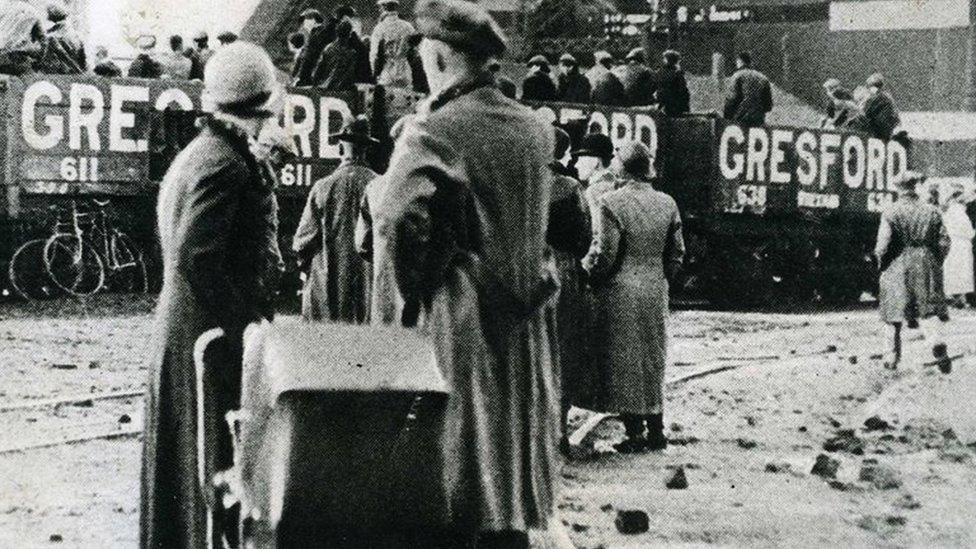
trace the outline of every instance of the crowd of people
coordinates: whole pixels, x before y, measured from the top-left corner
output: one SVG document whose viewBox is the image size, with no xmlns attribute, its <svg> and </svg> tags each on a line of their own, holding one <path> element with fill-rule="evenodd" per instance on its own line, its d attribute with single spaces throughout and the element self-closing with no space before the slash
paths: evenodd
<svg viewBox="0 0 976 549">
<path fill-rule="evenodd" d="M 839 79 L 829 79 L 822 85 L 827 99 L 822 126 L 828 128 L 846 129 L 865 133 L 886 141 L 893 139 L 907 143 L 907 135 L 901 127 L 901 119 L 893 97 L 885 88 L 883 74 L 875 73 L 868 77 L 864 84 L 856 87 L 853 92 L 843 86 Z"/>
<path fill-rule="evenodd" d="M 681 221 L 674 199 L 655 189 L 654 152 L 639 142 L 613 143 L 603 134 L 576 136 L 585 119 L 554 127 L 503 93 L 490 66 L 505 53 L 506 39 L 494 20 L 477 5 L 457 0 L 424 0 L 417 5 L 418 50 L 432 94 L 391 129 L 396 146 L 388 170 L 380 176 L 366 165 L 367 150 L 376 144 L 365 116 L 349 119 L 337 136 L 343 155 L 340 168 L 312 188 L 293 245 L 306 276 L 302 316 L 309 322 L 401 325 L 430 333 L 438 366 L 451 386 L 440 439 L 449 527 L 424 537 L 425 547 L 527 547 L 529 529 L 545 529 L 552 522 L 559 446 L 566 450 L 565 414 L 572 404 L 622 414 L 628 434 L 619 452 L 644 452 L 664 449 L 663 375 L 667 352 L 668 289 L 684 255 Z M 269 56 L 259 47 L 243 41 L 217 50 L 204 72 L 204 88 L 214 102 L 201 133 L 173 163 L 162 184 L 159 199 L 159 228 L 164 256 L 164 286 L 160 301 L 160 340 L 150 384 L 143 470 L 142 547 L 196 547 L 204 534 L 204 507 L 195 478 L 193 420 L 195 409 L 192 387 L 193 343 L 206 328 L 223 327 L 239 357 L 242 333 L 249 322 L 273 318 L 274 289 L 283 257 L 277 247 L 277 216 L 263 136 L 274 132 L 283 97 Z M 320 60 L 337 40 L 354 36 L 341 19 Z M 406 78 L 405 66 L 390 65 L 389 79 Z M 230 386 L 240 390 L 239 372 L 232 368 Z M 317 40 L 311 31 L 304 49 Z"/>
</svg>

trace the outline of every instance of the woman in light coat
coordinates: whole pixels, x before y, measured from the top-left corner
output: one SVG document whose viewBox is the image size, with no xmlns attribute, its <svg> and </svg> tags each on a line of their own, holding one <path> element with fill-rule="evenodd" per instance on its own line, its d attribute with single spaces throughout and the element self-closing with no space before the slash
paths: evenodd
<svg viewBox="0 0 976 549">
<path fill-rule="evenodd" d="M 595 297 L 594 346 L 595 365 L 604 375 L 603 409 L 621 414 L 628 437 L 615 448 L 621 452 L 664 449 L 668 443 L 663 433 L 663 381 L 667 350 L 666 324 L 669 311 L 669 283 L 681 265 L 685 251 L 678 208 L 671 197 L 654 189 L 648 175 L 652 162 L 651 152 L 641 143 L 630 143 L 619 149 L 623 186 L 598 198 L 599 223 L 592 246 L 582 265 L 590 272 Z"/>
<path fill-rule="evenodd" d="M 965 297 L 974 291 L 974 278 L 972 241 L 976 233 L 970 220 L 966 213 L 966 208 L 962 200 L 964 192 L 961 185 L 955 185 L 951 190 L 942 216 L 943 223 L 950 240 L 950 247 L 944 262 L 944 287 L 946 296 L 950 298 L 957 307 L 961 308 L 965 306 Z"/>
</svg>

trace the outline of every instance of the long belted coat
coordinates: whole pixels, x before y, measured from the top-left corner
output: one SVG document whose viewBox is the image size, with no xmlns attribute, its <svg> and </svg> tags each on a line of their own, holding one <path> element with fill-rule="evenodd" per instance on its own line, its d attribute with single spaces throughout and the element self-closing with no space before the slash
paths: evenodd
<svg viewBox="0 0 976 549">
<path fill-rule="evenodd" d="M 158 224 L 164 260 L 164 283 L 157 310 L 156 348 L 152 360 L 145 419 L 140 528 L 140 547 L 156 549 L 202 548 L 206 539 L 205 512 L 197 475 L 196 402 L 194 347 L 197 338 L 210 328 L 223 328 L 238 360 L 227 364 L 221 384 L 226 390 L 217 399 L 226 407 L 234 407 L 240 396 L 240 350 L 243 331 L 248 323 L 273 316 L 274 295 L 282 263 L 277 243 L 277 208 L 272 186 L 262 176 L 262 170 L 248 150 L 246 138 L 214 121 L 177 156 L 162 183 L 158 203 Z M 229 453 L 223 452 L 218 466 L 228 467 Z"/>
<path fill-rule="evenodd" d="M 670 196 L 655 190 L 649 182 L 629 180 L 617 190 L 604 194 L 598 199 L 601 226 L 585 261 L 590 268 L 594 286 L 595 314 L 593 335 L 595 364 L 604 376 L 603 410 L 625 414 L 645 415 L 662 413 L 664 372 L 667 354 L 667 318 L 669 314 L 669 280 L 681 265 L 685 251 L 679 212 L 675 202 Z"/>
<path fill-rule="evenodd" d="M 368 183 L 378 175 L 360 162 L 349 162 L 343 164 L 332 174 L 316 183 L 310 193 L 293 241 L 293 247 L 302 262 L 308 264 L 308 274 L 303 291 L 302 317 L 308 320 L 337 321 L 360 324 L 369 321 L 370 279 L 369 264 L 363 261 L 356 250 L 355 233 L 361 203 Z"/>
<path fill-rule="evenodd" d="M 946 307 L 943 289 L 942 264 L 948 244 L 948 240 L 938 208 L 922 201 L 913 193 L 905 193 L 899 197 L 898 201 L 881 216 L 875 252 L 880 264 L 879 303 L 882 320 L 891 323 L 900 323 L 945 314 Z"/>
<path fill-rule="evenodd" d="M 441 439 L 443 468 L 440 478 L 446 497 L 446 515 L 452 526 L 463 532 L 517 530 L 546 527 L 553 510 L 553 488 L 557 479 L 558 387 L 552 360 L 554 314 L 551 303 L 558 289 L 553 265 L 547 262 L 546 228 L 552 175 L 548 167 L 554 145 L 552 128 L 529 109 L 503 96 L 488 74 L 470 83 L 433 96 L 399 139 L 387 177 L 389 186 L 377 216 L 379 230 L 389 241 L 397 283 L 405 298 L 419 297 L 424 302 L 425 328 L 434 342 L 437 364 L 451 387 Z"/>
<path fill-rule="evenodd" d="M 387 186 L 385 177 L 379 177 L 368 183 L 362 202 L 356 229 L 356 245 L 357 251 L 363 259 L 371 264 L 373 278 L 370 299 L 370 319 L 372 324 L 380 325 L 401 324 L 404 302 L 398 291 L 391 261 L 389 257 L 386 239 L 377 232 L 374 221 L 374 212 L 379 211 Z"/>
</svg>

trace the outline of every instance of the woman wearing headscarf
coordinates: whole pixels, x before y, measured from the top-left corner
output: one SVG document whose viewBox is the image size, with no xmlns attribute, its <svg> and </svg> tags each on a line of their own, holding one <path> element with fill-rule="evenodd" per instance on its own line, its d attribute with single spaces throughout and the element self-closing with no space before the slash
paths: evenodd
<svg viewBox="0 0 976 549">
<path fill-rule="evenodd" d="M 946 250 L 947 240 L 939 208 L 920 199 L 916 189 L 926 178 L 917 172 L 907 172 L 895 181 L 899 199 L 881 217 L 875 250 L 880 269 L 879 292 L 880 313 L 883 321 L 890 325 L 890 346 L 885 364 L 889 368 L 896 368 L 902 357 L 902 344 L 901 331 L 903 324 L 919 324 L 932 346 L 932 353 L 944 373 L 952 369 L 946 346 L 940 335 L 940 318 L 945 316 L 946 310 L 941 269 Z"/>
<path fill-rule="evenodd" d="M 595 365 L 603 374 L 603 409 L 620 414 L 628 437 L 615 448 L 622 453 L 664 449 L 668 443 L 663 432 L 663 384 L 667 350 L 667 318 L 669 314 L 669 285 L 681 265 L 685 250 L 678 207 L 671 197 L 654 189 L 651 176 L 652 157 L 648 147 L 634 141 L 619 148 L 621 187 L 599 197 L 597 202 L 600 213 L 593 243 L 582 264 L 590 274 L 594 288 L 595 308 L 593 335 Z"/>
<path fill-rule="evenodd" d="M 0 74 L 19 76 L 33 72 L 35 64 L 42 54 L 45 34 L 41 23 L 42 19 L 40 12 L 28 3 L 20 1 L 14 1 L 0 5 Z"/>
<path fill-rule="evenodd" d="M 974 277 L 972 241 L 976 232 L 966 212 L 966 207 L 963 201 L 964 190 L 961 185 L 955 184 L 951 189 L 944 208 L 942 219 L 950 241 L 950 247 L 943 266 L 945 294 L 952 300 L 954 305 L 959 308 L 965 308 L 965 297 L 974 291 Z"/>
</svg>

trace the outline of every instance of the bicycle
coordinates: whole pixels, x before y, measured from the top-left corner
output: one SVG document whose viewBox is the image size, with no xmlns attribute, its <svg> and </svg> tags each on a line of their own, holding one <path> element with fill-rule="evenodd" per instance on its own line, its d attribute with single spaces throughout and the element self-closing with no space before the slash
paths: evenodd
<svg viewBox="0 0 976 549">
<path fill-rule="evenodd" d="M 46 239 L 35 239 L 27 242 L 18 248 L 12 256 L 8 268 L 8 277 L 14 290 L 20 297 L 29 301 L 47 300 L 58 296 L 63 292 L 56 285 L 49 275 L 44 262 L 44 248 L 46 243 Z"/>
<path fill-rule="evenodd" d="M 69 219 L 65 220 L 60 215 L 55 223 L 54 232 L 45 242 L 43 257 L 48 275 L 57 287 L 71 295 L 82 297 L 92 295 L 105 288 L 116 291 L 143 293 L 148 290 L 148 277 L 143 253 L 131 238 L 113 226 L 106 211 L 110 201 L 92 200 L 98 209 L 91 212 L 83 212 L 79 210 L 76 202 L 72 200 Z"/>
</svg>

